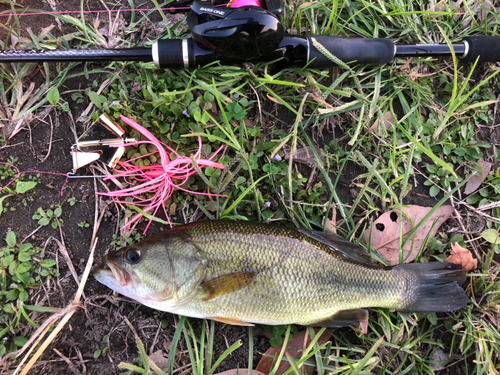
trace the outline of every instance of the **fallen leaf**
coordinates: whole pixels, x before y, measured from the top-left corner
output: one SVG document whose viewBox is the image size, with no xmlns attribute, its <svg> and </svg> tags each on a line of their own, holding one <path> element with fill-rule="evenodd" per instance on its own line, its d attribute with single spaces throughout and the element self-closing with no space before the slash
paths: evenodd
<svg viewBox="0 0 500 375">
<path fill-rule="evenodd" d="M 329 216 L 324 216 L 323 220 L 322 225 L 324 225 L 326 229 L 336 234 L 337 233 L 336 224 L 336 209 L 334 205 L 332 205 L 332 219 L 329 218 Z M 325 223 L 326 221 L 326 225 Z"/>
<path fill-rule="evenodd" d="M 304 148 L 299 148 L 292 154 L 289 148 L 285 148 L 285 159 L 289 160 L 291 155 L 293 160 L 293 161 L 299 163 L 308 165 L 310 167 L 315 167 L 315 161 L 316 157 L 314 151 L 315 151 L 321 159 L 325 159 L 325 155 L 323 150 L 317 146 L 314 146 L 314 150 L 309 145 Z"/>
<path fill-rule="evenodd" d="M 158 366 L 162 371 L 168 371 L 168 358 L 164 357 L 163 352 L 162 350 L 158 350 L 149 356 L 148 355 L 149 360 Z"/>
<path fill-rule="evenodd" d="M 431 11 L 438 12 L 446 12 L 448 9 L 445 7 L 449 6 L 450 10 L 455 10 L 459 7 L 458 6 L 457 2 L 449 2 L 449 4 L 446 4 L 442 2 L 438 2 L 440 3 L 430 6 L 429 10 Z M 435 18 L 438 15 L 431 15 L 431 17 Z"/>
<path fill-rule="evenodd" d="M 387 111 L 383 116 L 382 120 L 382 124 L 385 128 L 387 130 L 392 127 L 395 123 L 395 121 L 390 111 Z M 378 134 L 377 130 L 378 130 L 380 118 L 377 118 L 369 129 L 368 132 Z"/>
<path fill-rule="evenodd" d="M 402 228 L 402 233 L 405 238 L 414 227 L 420 223 L 425 216 L 432 208 L 412 205 L 403 207 L 404 215 L 400 219 L 400 212 L 396 210 L 389 211 L 380 216 L 373 224 L 371 231 L 371 240 L 370 237 L 370 230 L 365 231 L 364 236 L 366 241 L 370 240 L 371 248 L 375 250 L 392 266 L 399 264 L 400 246 L 400 224 Z M 431 237 L 435 236 L 440 226 L 450 217 L 453 212 L 453 207 L 449 206 L 440 206 L 431 216 L 416 232 L 412 238 L 406 244 L 403 257 L 404 263 L 409 263 L 416 259 L 421 246 L 428 234 Z M 433 224 L 437 220 L 436 225 Z"/>
<path fill-rule="evenodd" d="M 247 118 L 244 118 L 243 120 L 245 124 L 246 129 L 247 128 L 254 129 L 256 127 L 256 123 L 255 123 Z"/>
<path fill-rule="evenodd" d="M 490 12 L 493 14 L 498 14 L 497 10 L 493 5 L 491 1 L 485 1 L 480 7 L 477 13 L 478 21 L 482 24 L 485 20 L 487 16 Z"/>
<path fill-rule="evenodd" d="M 430 366 L 433 371 L 439 371 L 445 369 L 447 364 L 450 360 L 450 359 L 449 355 L 442 350 L 438 349 L 433 352 L 431 361 L 431 366 Z"/>
<path fill-rule="evenodd" d="M 301 358 L 304 349 L 310 344 L 311 340 L 307 330 L 294 334 L 293 334 L 288 342 L 285 352 L 288 356 L 297 360 Z M 270 347 L 262 357 L 257 366 L 256 370 L 268 375 L 273 367 L 277 358 L 282 350 L 282 345 L 275 347 Z M 275 374 L 276 375 L 281 375 L 291 367 L 288 361 L 282 361 L 279 366 Z M 331 335 L 326 330 L 316 343 L 320 346 L 329 341 Z M 308 373 L 312 373 L 314 369 L 312 366 L 304 366 L 304 370 Z"/>
<path fill-rule="evenodd" d="M 465 189 L 465 194 L 469 195 L 479 188 L 479 187 L 484 181 L 488 175 L 491 169 L 492 164 L 485 161 L 481 157 L 477 162 L 481 171 L 481 173 L 478 173 L 472 176 L 467 183 Z"/>
<path fill-rule="evenodd" d="M 17 38 L 17 36 L 12 33 L 11 35 L 10 33 L 10 37 L 11 43 L 10 48 L 11 50 L 15 50 L 19 42 L 19 38 Z"/>
<path fill-rule="evenodd" d="M 269 94 L 266 94 L 267 98 L 272 101 L 276 103 L 280 104 L 280 101 L 274 97 Z"/>
<path fill-rule="evenodd" d="M 309 6 L 318 3 L 315 1 L 313 2 L 306 2 L 300 5 L 300 8 L 305 8 Z"/>
<path fill-rule="evenodd" d="M 368 324 L 369 316 L 367 313 L 363 318 L 359 320 L 360 327 L 364 335 L 366 335 L 368 332 Z"/>
<path fill-rule="evenodd" d="M 461 264 L 467 272 L 468 272 L 477 268 L 477 259 L 474 259 L 471 252 L 457 243 L 451 245 L 451 249 L 450 253 L 451 255 L 444 260 L 447 262 Z"/>
<path fill-rule="evenodd" d="M 248 375 L 249 373 L 248 369 L 231 369 L 233 370 L 229 370 L 215 374 L 216 375 Z M 256 370 L 252 370 L 252 375 L 267 375 L 265 374 Z"/>
</svg>

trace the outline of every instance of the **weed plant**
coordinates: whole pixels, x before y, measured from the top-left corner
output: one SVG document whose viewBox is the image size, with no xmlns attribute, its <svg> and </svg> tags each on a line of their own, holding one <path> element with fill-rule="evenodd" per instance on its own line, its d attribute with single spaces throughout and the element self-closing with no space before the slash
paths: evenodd
<svg viewBox="0 0 500 375">
<path fill-rule="evenodd" d="M 183 212 L 188 220 L 200 209 L 206 217 L 272 222 L 318 230 L 324 229 L 334 207 L 337 213 L 336 228 L 341 235 L 357 243 L 374 218 L 383 211 L 414 202 L 414 192 L 436 208 L 453 199 L 461 227 L 458 237 L 441 233 L 430 241 L 418 261 L 443 260 L 452 241 L 474 249 L 481 268 L 470 276 L 465 287 L 472 301 L 465 309 L 447 314 L 418 314 L 381 310 L 371 310 L 367 335 L 345 329 L 334 331 L 332 341 L 320 346 L 314 339 L 298 360 L 286 357 L 285 350 L 292 328 L 274 328 L 272 342 L 283 341 L 285 347 L 278 358 L 291 362 L 289 373 L 300 373 L 302 366 L 312 363 L 320 374 L 430 374 L 447 367 L 451 373 L 494 374 L 500 370 L 499 281 L 500 170 L 498 166 L 497 131 L 498 64 L 464 65 L 454 58 L 419 57 L 408 59 L 400 58 L 381 66 L 345 64 L 326 70 L 290 67 L 279 69 L 270 62 L 225 67 L 216 63 L 192 70 L 158 70 L 150 64 L 111 63 L 102 71 L 86 66 L 83 73 L 71 73 L 72 65 L 57 67 L 57 77 L 51 76 L 46 65 L 46 83 L 24 99 L 21 82 L 29 65 L 0 65 L 0 96 L 5 110 L 4 117 L 16 123 L 48 102 L 66 111 L 69 93 L 73 101 L 94 104 L 93 121 L 104 111 L 117 119 L 121 114 L 135 119 L 182 155 L 190 156 L 198 135 L 203 137 L 206 158 L 222 145 L 227 147 L 219 161 L 228 168 L 223 171 L 207 168 L 188 180 L 189 190 L 219 193 L 219 197 L 188 196 L 176 191 L 168 204 L 171 217 Z M 483 0 L 463 2 L 317 0 L 313 2 L 286 2 L 284 24 L 291 33 L 390 38 L 398 44 L 433 43 L 454 43 L 469 35 L 498 35 L 499 14 Z M 201 333 L 193 330 L 188 319 L 181 317 L 172 341 L 167 373 L 172 374 L 178 341 L 185 340 L 194 374 L 213 374 L 220 362 L 240 345 L 236 342 L 224 353 L 213 353 L 215 323 L 203 322 Z M 32 37 L 26 48 L 76 45 L 93 49 L 107 44 L 92 24 L 74 17 L 58 16 L 60 20 L 78 27 L 78 32 L 59 39 L 49 33 Z M 81 92 L 61 91 L 64 80 L 95 72 L 106 72 L 111 83 L 102 89 L 99 82 Z M 466 197 L 462 188 L 473 173 L 481 170 L 480 158 L 493 160 L 493 168 L 480 189 Z M 150 361 L 138 336 L 139 362 L 119 365 L 123 370 L 146 374 L 165 373 Z M 133 46 L 137 42 L 133 37 L 141 20 L 134 16 L 127 30 L 116 37 L 116 46 Z M 2 259 L 6 276 L 5 257 L 24 253 L 10 241 Z M 180 22 L 166 32 L 168 38 L 187 35 Z M 147 148 L 128 148 L 128 159 L 151 152 Z M 309 150 L 308 163 L 297 163 L 298 150 Z M 249 365 L 253 359 L 253 334 L 249 328 Z M 50 223 L 48 211 L 41 210 L 35 219 Z M 473 226 L 468 218 L 485 220 L 483 226 Z M 313 166 L 317 174 L 310 183 L 309 179 Z M 310 330 L 310 336 L 316 339 L 320 334 Z M 24 296 L 19 286 L 16 298 Z M 146 163 L 158 162 L 153 155 Z M 374 252 L 373 258 L 384 261 Z"/>
<path fill-rule="evenodd" d="M 0 356 L 16 351 L 29 340 L 22 332 L 27 332 L 25 325 L 30 325 L 34 328 L 39 328 L 28 315 L 30 311 L 42 312 L 55 310 L 42 306 L 33 306 L 26 303 L 29 298 L 28 289 L 40 284 L 53 277 L 58 277 L 59 273 L 55 270 L 56 261 L 52 259 L 44 259 L 45 255 L 42 249 L 35 247 L 29 243 L 25 243 L 18 245 L 15 233 L 10 230 L 5 239 L 6 245 L 0 251 Z"/>
</svg>

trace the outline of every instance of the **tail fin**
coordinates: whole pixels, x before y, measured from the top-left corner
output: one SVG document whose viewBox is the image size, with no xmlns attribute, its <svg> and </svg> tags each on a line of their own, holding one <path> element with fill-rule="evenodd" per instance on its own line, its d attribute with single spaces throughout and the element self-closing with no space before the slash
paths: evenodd
<svg viewBox="0 0 500 375">
<path fill-rule="evenodd" d="M 469 300 L 463 289 L 460 285 L 465 281 L 465 271 L 461 265 L 457 264 L 442 262 L 434 262 L 430 263 L 417 263 L 400 265 L 393 268 L 397 271 L 409 274 L 408 293 L 408 298 L 405 305 L 405 310 L 416 312 L 444 312 L 456 310 L 465 306 Z"/>
</svg>

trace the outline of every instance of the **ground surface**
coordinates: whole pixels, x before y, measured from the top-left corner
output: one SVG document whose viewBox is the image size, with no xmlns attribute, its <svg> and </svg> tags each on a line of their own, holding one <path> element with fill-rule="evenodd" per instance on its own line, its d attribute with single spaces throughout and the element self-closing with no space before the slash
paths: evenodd
<svg viewBox="0 0 500 375">
<path fill-rule="evenodd" d="M 56 348 L 74 363 L 78 370 L 88 374 L 119 373 L 117 366 L 120 362 L 133 363 L 138 356 L 134 335 L 125 322 L 125 316 L 132 323 L 144 344 L 148 354 L 168 349 L 173 335 L 178 317 L 151 309 L 112 295 L 109 289 L 90 277 L 85 288 L 84 309 L 79 309 L 64 330 L 48 349 L 44 358 L 30 373 L 45 374 L 67 373 L 68 366 L 51 348 Z M 13 230 L 18 237 L 40 247 L 47 245 L 48 252 L 55 257 L 59 257 L 61 280 L 56 284 L 52 282 L 45 290 L 49 297 L 45 305 L 62 308 L 72 301 L 77 286 L 61 256 L 56 243 L 47 239 L 54 237 L 63 242 L 78 274 L 83 272 L 89 255 L 96 204 L 96 189 L 102 192 L 102 187 L 92 178 L 70 178 L 66 185 L 64 176 L 41 173 L 41 182 L 25 206 L 22 202 L 23 197 L 14 197 L 9 205 L 17 210 L 5 212 L 0 219 L 0 237 L 4 238 L 8 231 Z M 69 103 L 72 116 L 60 110 L 53 110 L 42 122 L 35 119 L 29 123 L 29 127 L 10 139 L 0 150 L 0 162 L 7 162 L 9 157 L 18 158 L 17 166 L 23 171 L 37 171 L 64 174 L 72 170 L 70 148 L 76 142 L 72 126 L 80 136 L 89 124 L 75 121 L 85 109 L 87 105 L 77 104 L 68 94 L 65 98 Z M 221 364 L 220 370 L 248 366 L 248 336 L 246 328 L 216 324 L 217 335 L 215 351 L 221 353 L 238 340 L 242 340 L 242 347 Z M 103 266 L 103 255 L 116 246 L 113 235 L 118 233 L 116 208 L 111 205 L 100 225 L 97 235 L 98 239 L 94 264 Z M 48 226 L 39 228 L 37 221 L 32 219 L 38 207 L 45 209 L 52 205 L 62 205 L 62 231 Z M 20 17 L 22 29 L 29 28 L 37 35 L 44 28 L 55 23 L 53 17 L 44 15 Z M 91 86 L 94 81 L 100 82 L 105 79 L 105 74 L 66 81 L 63 90 L 79 90 Z M 258 362 L 261 353 L 267 349 L 269 340 L 262 335 L 262 329 L 258 328 L 254 330 L 255 355 L 254 363 Z M 80 0 L 60 2 L 54 7 L 58 11 L 80 9 Z M 23 1 L 18 3 L 33 9 L 51 10 L 45 2 Z M 95 351 L 106 347 L 102 340 L 107 334 L 109 338 L 109 349 L 98 358 L 94 358 Z M 85 3 L 85 9 L 92 10 L 103 9 L 101 2 L 93 0 Z M 190 362 L 186 352 L 181 352 L 176 367 L 185 366 Z M 161 231 L 153 222 L 147 236 L 153 236 Z M 43 82 L 43 78 L 39 72 L 34 74 L 30 82 Z M 145 8 L 155 8 L 149 3 L 137 2 L 137 6 Z M 153 22 L 159 20 L 159 16 L 155 13 L 149 17 Z M 78 175 L 89 176 L 89 170 L 85 168 Z M 107 200 L 98 198 L 97 205 L 104 205 Z M 1 373 L 9 373 L 9 366 L 0 369 Z M 73 198 L 77 201 L 72 207 L 67 201 Z M 83 70 L 81 66 L 72 70 L 73 73 Z M 36 295 L 39 291 L 35 287 L 32 293 Z M 123 18 L 128 19 L 129 15 L 124 13 Z M 51 137 L 51 121 L 54 127 Z M 0 4 L 2 10 L 8 7 Z M 161 329 L 161 321 L 166 327 Z"/>
<path fill-rule="evenodd" d="M 78 310 L 69 323 L 47 350 L 43 358 L 32 371 L 33 374 L 56 374 L 68 373 L 68 365 L 53 349 L 57 350 L 71 361 L 80 373 L 95 374 L 111 374 L 120 373 L 116 366 L 122 361 L 133 363 L 138 355 L 133 332 L 126 322 L 127 318 L 143 342 L 149 355 L 159 350 L 168 351 L 179 317 L 166 313 L 158 312 L 112 294 L 110 290 L 100 284 L 91 277 L 85 286 L 84 308 Z M 47 295 L 46 306 L 64 307 L 71 301 L 77 286 L 53 238 L 63 242 L 78 274 L 82 274 L 89 254 L 96 209 L 100 212 L 109 200 L 95 196 L 95 191 L 103 191 L 101 182 L 92 178 L 71 178 L 65 185 L 65 176 L 41 173 L 39 184 L 27 201 L 23 203 L 24 196 L 11 197 L 9 203 L 16 211 L 6 211 L 0 218 L 0 237 L 2 241 L 8 231 L 13 230 L 17 237 L 40 247 L 47 246 L 48 255 L 58 259 L 61 278 L 43 287 L 43 292 Z M 75 143 L 75 134 L 81 134 L 91 122 L 76 121 L 87 105 L 77 104 L 68 94 L 64 99 L 69 103 L 71 116 L 61 109 L 53 109 L 42 121 L 34 117 L 27 127 L 0 147 L 0 162 L 8 162 L 10 157 L 18 158 L 17 166 L 23 171 L 41 171 L 62 174 L 69 172 L 72 166 L 70 154 L 71 145 Z M 216 323 L 216 352 L 221 353 L 237 340 L 243 340 L 243 346 L 220 365 L 219 370 L 246 367 L 248 360 L 248 334 L 246 328 L 223 325 Z M 94 265 L 103 265 L 102 257 L 117 245 L 113 235 L 118 233 L 117 210 L 115 205 L 110 204 L 97 232 L 98 240 Z M 353 188 L 352 182 L 363 170 L 354 164 L 344 171 L 337 189 L 341 200 L 348 204 L 352 203 L 359 189 Z M 38 229 L 37 221 L 32 218 L 39 206 L 46 210 L 52 205 L 60 205 L 62 209 L 62 224 L 60 230 L 47 225 Z M 412 191 L 406 197 L 404 203 L 433 206 L 439 199 L 427 196 L 428 190 L 423 184 L 424 178 L 417 175 Z M 21 29 L 29 28 L 36 34 L 55 22 L 51 16 L 32 16 L 21 18 Z M 262 328 L 256 327 L 254 331 L 254 366 L 269 346 L 268 340 Z M 83 89 L 104 79 L 104 75 L 65 81 L 63 88 L 67 90 Z M 484 127 L 477 137 L 496 145 L 500 145 L 500 126 L 490 128 Z M 54 5 L 57 11 L 80 9 L 80 0 L 70 0 Z M 18 1 L 36 9 L 51 9 L 44 1 Z M 186 353 L 179 349 L 177 368 L 189 365 L 189 358 Z M 85 1 L 85 9 L 94 10 L 103 8 L 100 0 Z M 38 84 L 44 81 L 43 72 L 39 70 L 24 85 L 34 82 Z M 320 140 L 319 147 L 327 143 L 335 136 L 341 136 L 344 129 L 338 126 L 336 133 Z M 160 232 L 160 226 L 153 224 L 147 235 L 152 236 Z M 33 298 L 42 293 L 42 287 L 30 289 L 30 294 Z M 447 368 L 450 374 L 462 373 L 461 366 Z M 295 120 L 286 118 L 287 114 L 283 111 L 277 113 L 283 121 L 289 123 Z M 8 373 L 14 368 L 6 363 L 0 372 Z M 306 175 L 311 172 L 309 167 L 299 166 L 300 170 Z M 96 350 L 108 347 L 95 359 Z M 91 175 L 85 167 L 78 175 Z M 193 320 L 194 328 L 199 330 L 200 321 Z M 143 2 L 137 2 L 136 6 L 151 7 Z M 451 219 L 446 225 L 452 227 L 457 224 Z M 0 4 L 0 11 L 8 8 L 6 4 Z M 105 336 L 109 336 L 109 344 L 102 342 Z M 43 321 L 44 315 L 39 315 L 38 322 Z M 497 114 L 496 124 L 500 122 L 500 114 Z M 74 72 L 85 68 L 79 65 Z M 345 328 L 346 335 L 351 329 Z M 126 21 L 128 14 L 122 15 Z"/>
</svg>

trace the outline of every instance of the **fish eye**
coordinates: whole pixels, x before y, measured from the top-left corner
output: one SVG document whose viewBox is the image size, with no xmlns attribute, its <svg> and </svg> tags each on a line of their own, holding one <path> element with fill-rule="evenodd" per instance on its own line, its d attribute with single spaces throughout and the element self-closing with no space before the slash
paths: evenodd
<svg viewBox="0 0 500 375">
<path fill-rule="evenodd" d="M 130 263 L 132 263 L 132 264 L 137 262 L 140 260 L 141 254 L 139 250 L 135 249 L 129 249 L 124 255 L 125 260 Z"/>
</svg>

